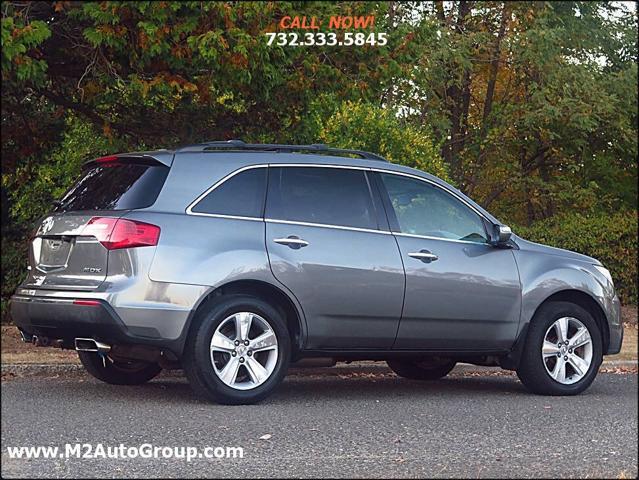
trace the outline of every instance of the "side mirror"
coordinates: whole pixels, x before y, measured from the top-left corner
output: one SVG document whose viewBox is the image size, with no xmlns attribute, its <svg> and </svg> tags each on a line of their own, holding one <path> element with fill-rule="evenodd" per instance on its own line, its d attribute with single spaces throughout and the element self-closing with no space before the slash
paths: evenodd
<svg viewBox="0 0 639 480">
<path fill-rule="evenodd" d="M 505 225 L 494 225 L 493 235 L 492 242 L 493 244 L 498 246 L 507 244 L 510 239 L 512 235 L 512 231 L 510 227 Z"/>
</svg>

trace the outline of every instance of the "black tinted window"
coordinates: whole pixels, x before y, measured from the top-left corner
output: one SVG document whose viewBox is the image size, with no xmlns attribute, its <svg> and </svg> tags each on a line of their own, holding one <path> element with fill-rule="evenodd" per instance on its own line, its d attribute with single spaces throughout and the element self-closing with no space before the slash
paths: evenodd
<svg viewBox="0 0 639 480">
<path fill-rule="evenodd" d="M 363 171 L 348 169 L 309 167 L 282 167 L 269 169 L 269 189 L 267 199 L 267 217 L 274 219 L 373 229 L 377 228 L 376 218 L 366 177 Z"/>
<path fill-rule="evenodd" d="M 479 215 L 451 195 L 439 188 L 422 181 L 406 177 L 389 174 L 381 175 L 389 196 L 402 233 L 427 236 L 445 239 L 462 240 L 484 243 L 487 241 L 484 225 Z"/>
<path fill-rule="evenodd" d="M 218 214 L 248 217 L 261 217 L 266 185 L 266 168 L 254 168 L 239 173 L 230 178 L 213 190 L 192 208 L 193 212 L 199 213 Z"/>
<path fill-rule="evenodd" d="M 144 208 L 154 204 L 167 176 L 169 168 L 163 165 L 155 164 L 121 163 L 109 163 L 102 165 L 94 165 L 87 168 L 80 180 L 66 193 L 56 211 L 94 210 L 123 210 Z"/>
</svg>

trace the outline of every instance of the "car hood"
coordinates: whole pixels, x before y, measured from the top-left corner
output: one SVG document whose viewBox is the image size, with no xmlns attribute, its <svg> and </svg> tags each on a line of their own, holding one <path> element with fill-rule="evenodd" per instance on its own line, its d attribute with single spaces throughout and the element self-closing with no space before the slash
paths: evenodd
<svg viewBox="0 0 639 480">
<path fill-rule="evenodd" d="M 513 235 L 515 242 L 521 250 L 560 256 L 562 257 L 597 265 L 601 265 L 601 262 L 594 258 L 578 253 L 571 251 L 553 247 L 529 241 L 515 235 Z"/>
</svg>

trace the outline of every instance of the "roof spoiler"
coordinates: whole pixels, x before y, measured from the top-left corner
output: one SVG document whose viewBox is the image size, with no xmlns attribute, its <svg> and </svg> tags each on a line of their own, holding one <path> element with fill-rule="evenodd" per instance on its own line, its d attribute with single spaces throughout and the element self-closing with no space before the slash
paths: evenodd
<svg viewBox="0 0 639 480">
<path fill-rule="evenodd" d="M 147 164 L 159 163 L 169 167 L 171 166 L 174 158 L 174 152 L 166 150 L 157 150 L 159 151 L 140 152 L 124 153 L 106 156 L 92 159 L 84 163 L 84 166 L 98 164 L 103 164 L 121 161 L 132 161 L 137 160 Z"/>
</svg>

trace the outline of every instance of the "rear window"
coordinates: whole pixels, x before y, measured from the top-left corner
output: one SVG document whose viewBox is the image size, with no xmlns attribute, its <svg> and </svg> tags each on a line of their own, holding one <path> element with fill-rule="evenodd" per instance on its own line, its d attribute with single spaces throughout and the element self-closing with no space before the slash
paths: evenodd
<svg viewBox="0 0 639 480">
<path fill-rule="evenodd" d="M 192 212 L 216 215 L 238 216 L 254 218 L 260 218 L 262 214 L 266 185 L 267 171 L 266 167 L 248 169 L 233 176 L 214 189 L 192 207 Z"/>
<path fill-rule="evenodd" d="M 169 172 L 169 168 L 161 164 L 133 163 L 129 162 L 123 163 L 118 162 L 101 165 L 90 164 L 83 174 L 80 180 L 66 193 L 54 211 L 63 212 L 81 210 L 125 210 L 145 208 L 151 206 L 156 200 Z"/>
</svg>

